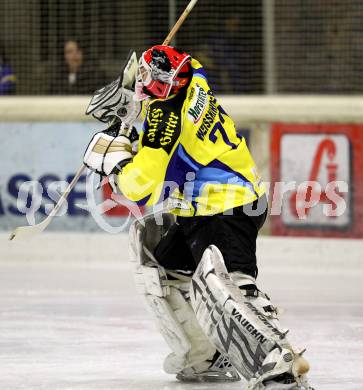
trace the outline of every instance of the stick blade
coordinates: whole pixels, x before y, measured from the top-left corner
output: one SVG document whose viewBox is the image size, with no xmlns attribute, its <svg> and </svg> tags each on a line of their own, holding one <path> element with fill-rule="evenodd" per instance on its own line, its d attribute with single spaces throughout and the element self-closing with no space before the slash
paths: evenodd
<svg viewBox="0 0 363 390">
<path fill-rule="evenodd" d="M 14 229 L 11 233 L 9 237 L 10 242 L 16 238 L 19 239 L 19 238 L 24 239 L 24 238 L 33 236 L 38 234 L 45 230 L 49 223 L 48 218 L 39 224 L 27 226 L 21 226 Z"/>
</svg>

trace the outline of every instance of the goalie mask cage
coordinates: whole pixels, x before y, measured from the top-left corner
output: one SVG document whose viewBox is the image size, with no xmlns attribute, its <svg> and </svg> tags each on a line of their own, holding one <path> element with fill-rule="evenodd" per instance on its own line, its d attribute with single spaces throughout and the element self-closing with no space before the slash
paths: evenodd
<svg viewBox="0 0 363 390">
<path fill-rule="evenodd" d="M 334 1 L 316 0 L 201 0 L 196 6 L 178 33 L 174 44 L 197 58 L 204 64 L 214 90 L 220 94 L 358 94 L 363 92 L 362 44 L 363 40 L 363 0 Z M 16 90 L 2 90 L 1 94 L 33 95 L 46 94 L 92 94 L 93 90 L 115 78 L 122 62 L 131 47 L 139 54 L 145 49 L 161 42 L 186 5 L 185 0 L 31 0 L 2 0 L 0 4 L 0 55 L 3 67 L 6 62 L 16 77 Z M 74 44 L 68 47 L 73 65 L 67 65 L 65 59 L 65 44 L 71 40 Z M 69 67 L 73 67 L 74 76 L 69 76 Z"/>
</svg>

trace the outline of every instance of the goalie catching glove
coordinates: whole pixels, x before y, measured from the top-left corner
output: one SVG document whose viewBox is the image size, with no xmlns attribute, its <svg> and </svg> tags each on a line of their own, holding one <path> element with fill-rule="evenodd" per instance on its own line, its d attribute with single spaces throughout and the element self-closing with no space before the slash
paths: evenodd
<svg viewBox="0 0 363 390">
<path fill-rule="evenodd" d="M 138 139 L 138 134 L 135 128 L 128 132 L 128 135 L 119 135 L 120 127 L 120 122 L 117 122 L 106 130 L 95 134 L 89 144 L 84 155 L 84 163 L 88 168 L 102 176 L 107 176 L 119 173 L 126 164 L 132 160 L 134 153 L 133 148 Z"/>
<path fill-rule="evenodd" d="M 102 122 L 108 123 L 115 119 L 115 117 L 122 121 L 122 122 L 126 128 L 131 128 L 141 111 L 141 103 L 135 100 L 134 84 L 137 70 L 137 58 L 135 52 L 130 52 L 119 77 L 111 83 L 96 91 L 93 96 L 86 111 L 86 115 L 91 115 L 96 119 Z"/>
</svg>

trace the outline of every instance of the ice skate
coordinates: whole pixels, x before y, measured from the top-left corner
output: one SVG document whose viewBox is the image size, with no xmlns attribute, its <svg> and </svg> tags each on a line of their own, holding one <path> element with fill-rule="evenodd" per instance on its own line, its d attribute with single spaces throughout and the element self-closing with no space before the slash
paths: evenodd
<svg viewBox="0 0 363 390">
<path fill-rule="evenodd" d="M 179 380 L 183 382 L 230 382 L 239 381 L 240 377 L 237 371 L 231 364 L 228 359 L 222 355 L 217 351 L 212 360 L 201 363 L 199 367 L 193 367 L 187 368 L 178 373 L 176 377 Z M 206 365 L 207 362 L 209 366 Z"/>
</svg>

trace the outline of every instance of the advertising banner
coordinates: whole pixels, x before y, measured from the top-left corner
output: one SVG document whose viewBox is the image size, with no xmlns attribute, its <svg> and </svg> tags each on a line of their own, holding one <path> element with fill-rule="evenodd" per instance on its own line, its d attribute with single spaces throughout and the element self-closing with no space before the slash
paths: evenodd
<svg viewBox="0 0 363 390">
<path fill-rule="evenodd" d="M 82 163 L 84 151 L 93 134 L 103 129 L 105 125 L 97 123 L 72 122 L 12 123 L 0 123 L 0 131 L 2 135 L 2 141 L 0 145 L 1 160 L 0 171 L 0 230 L 10 230 L 18 226 L 38 223 L 46 217 Z M 67 199 L 67 203 L 49 227 L 49 230 L 97 231 L 104 230 L 114 233 L 125 230 L 125 225 L 130 223 L 130 218 L 141 211 L 132 207 L 129 202 L 123 202 L 122 196 L 118 196 L 116 202 L 111 199 L 111 191 L 107 183 L 103 185 L 98 190 L 99 180 L 97 175 L 87 178 L 83 175 Z M 120 206 L 117 201 L 125 204 Z"/>
<path fill-rule="evenodd" d="M 272 125 L 271 155 L 271 176 L 272 180 L 271 203 L 271 222 L 272 234 L 284 235 L 324 236 L 341 237 L 363 237 L 362 207 L 363 203 L 363 125 L 305 124 L 278 124 Z"/>
</svg>

